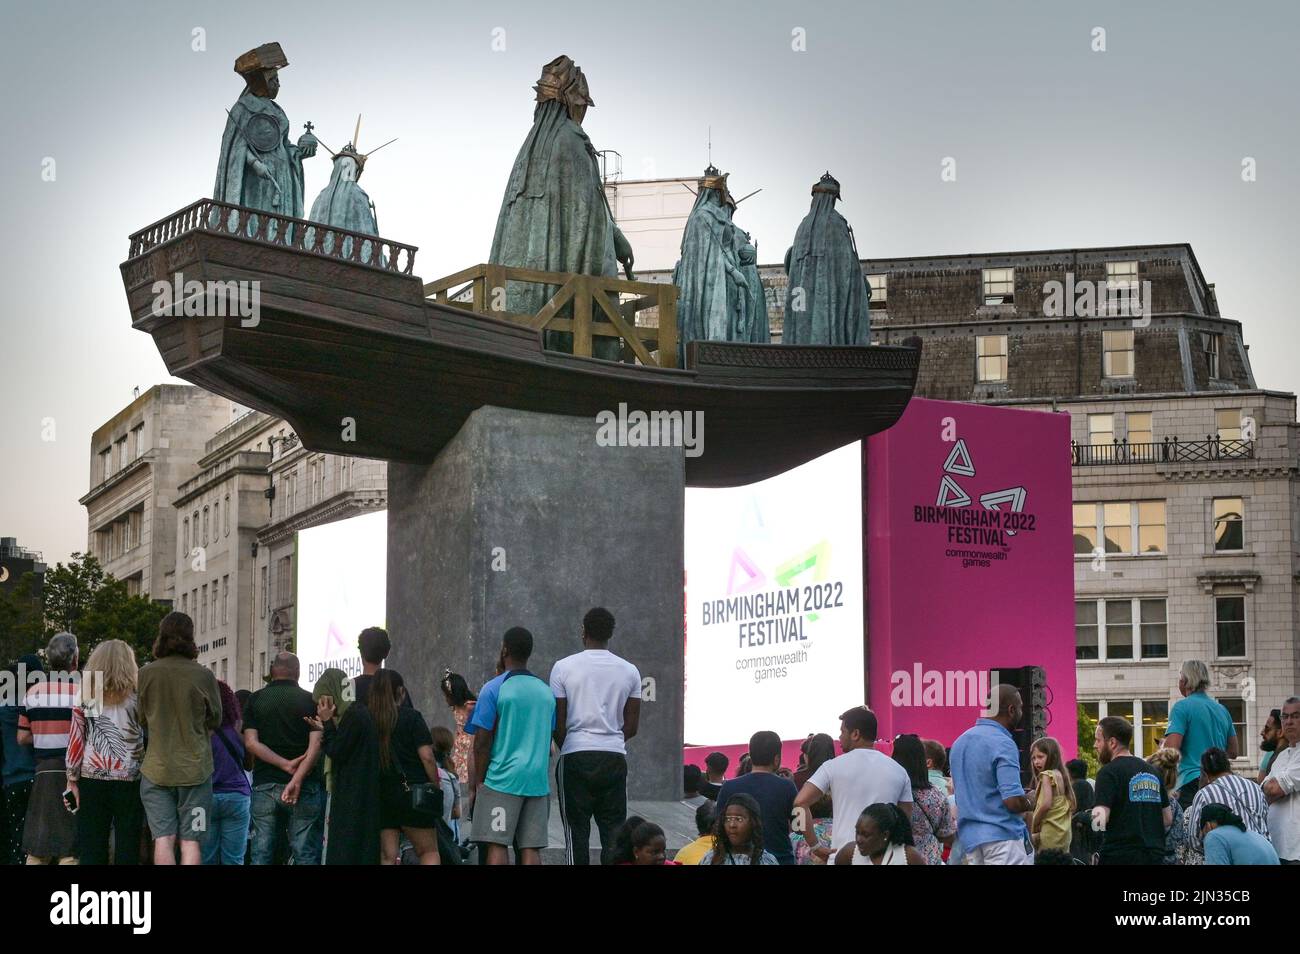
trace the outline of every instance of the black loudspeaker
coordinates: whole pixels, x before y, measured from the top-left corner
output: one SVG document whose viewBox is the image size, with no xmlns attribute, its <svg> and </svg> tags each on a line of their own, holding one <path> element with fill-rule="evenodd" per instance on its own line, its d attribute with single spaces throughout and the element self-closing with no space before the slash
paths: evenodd
<svg viewBox="0 0 1300 954">
<path fill-rule="evenodd" d="M 1014 686 L 1019 692 L 1024 706 L 1024 714 L 1020 727 L 1011 731 L 1019 753 L 1022 782 L 1027 787 L 1032 780 L 1032 769 L 1030 763 L 1030 747 L 1035 740 L 1046 735 L 1048 723 L 1046 675 L 1041 666 L 1025 666 L 1012 668 L 994 668 L 993 672 L 997 683 Z"/>
</svg>

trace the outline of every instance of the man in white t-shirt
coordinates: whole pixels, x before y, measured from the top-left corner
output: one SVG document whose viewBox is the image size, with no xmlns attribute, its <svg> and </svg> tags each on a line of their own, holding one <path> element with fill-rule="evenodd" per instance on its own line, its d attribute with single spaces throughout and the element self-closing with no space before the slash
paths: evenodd
<svg viewBox="0 0 1300 954">
<path fill-rule="evenodd" d="M 910 819 L 913 796 L 908 772 L 893 759 L 874 749 L 878 724 L 876 715 L 868 707 L 860 706 L 841 714 L 840 742 L 843 754 L 822 764 L 803 786 L 794 803 L 795 822 L 815 856 L 824 861 L 844 845 L 854 840 L 858 818 L 869 805 L 877 803 L 895 803 Z M 809 808 L 828 795 L 832 798 L 833 812 L 831 843 L 829 850 L 817 843 Z"/>
<path fill-rule="evenodd" d="M 590 610 L 583 619 L 583 651 L 556 661 L 551 673 L 550 686 L 557 702 L 554 739 L 561 752 L 557 768 L 557 789 L 569 864 L 587 865 L 590 861 L 590 821 L 595 817 L 604 862 L 612 849 L 614 832 L 626 820 L 626 741 L 637 733 L 641 698 L 641 677 L 635 666 L 607 650 L 616 623 L 612 614 L 599 606 Z"/>
</svg>

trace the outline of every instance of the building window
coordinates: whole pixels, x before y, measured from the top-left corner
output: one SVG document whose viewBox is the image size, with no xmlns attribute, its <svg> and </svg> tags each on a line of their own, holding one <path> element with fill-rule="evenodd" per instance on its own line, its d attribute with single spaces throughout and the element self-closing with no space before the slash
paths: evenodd
<svg viewBox="0 0 1300 954">
<path fill-rule="evenodd" d="M 209 542 L 209 507 L 205 506 L 203 510 L 202 537 L 202 545 L 207 546 Z"/>
<path fill-rule="evenodd" d="M 292 573 L 292 555 L 281 558 L 277 563 L 276 604 L 278 608 L 282 608 L 290 604 Z"/>
<path fill-rule="evenodd" d="M 259 676 L 264 676 L 267 674 L 266 659 L 266 652 L 259 652 Z"/>
<path fill-rule="evenodd" d="M 118 455 L 118 471 L 125 469 L 131 461 L 128 455 L 128 440 L 125 436 L 117 441 Z"/>
<path fill-rule="evenodd" d="M 1248 734 L 1245 705 L 1243 699 L 1228 697 L 1216 697 L 1218 702 L 1222 704 L 1228 711 L 1234 726 L 1239 743 L 1243 740 L 1248 738 Z M 1246 757 L 1246 745 L 1240 745 L 1238 758 Z"/>
<path fill-rule="evenodd" d="M 145 450 L 144 443 L 144 424 L 139 424 L 132 430 L 135 459 L 143 456 Z"/>
<path fill-rule="evenodd" d="M 1101 508 L 1103 516 L 1103 536 L 1105 553 L 1130 553 L 1135 551 L 1132 545 L 1132 505 L 1128 503 L 1104 503 Z"/>
<path fill-rule="evenodd" d="M 1114 414 L 1088 414 L 1088 428 L 1089 446 L 1099 449 L 1094 452 L 1094 459 L 1113 460 L 1115 448 Z"/>
<path fill-rule="evenodd" d="M 112 474 L 112 457 L 111 448 L 99 452 L 99 476 L 101 482 L 106 481 Z"/>
<path fill-rule="evenodd" d="M 870 306 L 874 309 L 882 309 L 886 308 L 888 279 L 888 274 L 880 274 L 876 275 L 868 275 L 867 280 L 870 291 Z"/>
<path fill-rule="evenodd" d="M 1162 700 L 1139 700 L 1141 715 L 1140 732 L 1135 732 L 1135 740 L 1141 744 L 1141 751 L 1133 753 L 1141 757 L 1148 757 L 1160 747 L 1160 743 L 1167 731 L 1169 706 L 1168 699 Z"/>
<path fill-rule="evenodd" d="M 208 594 L 208 587 L 206 583 L 201 586 L 200 613 L 200 632 L 206 632 L 207 620 Z"/>
<path fill-rule="evenodd" d="M 1122 331 L 1103 331 L 1103 373 L 1106 378 L 1132 377 L 1134 373 L 1134 330 L 1124 330 Z"/>
<path fill-rule="evenodd" d="M 982 382 L 1001 382 L 1007 379 L 1008 360 L 1007 335 L 1002 335 L 976 336 L 977 366 L 977 381 Z"/>
<path fill-rule="evenodd" d="M 210 626 L 215 630 L 217 626 L 218 616 L 218 592 L 219 594 L 218 580 L 214 579 L 211 584 L 212 588 L 211 615 Z"/>
<path fill-rule="evenodd" d="M 1126 719 L 1135 729 L 1131 749 L 1133 755 L 1144 759 L 1154 753 L 1167 730 L 1168 722 L 1168 700 L 1153 700 L 1128 698 L 1078 702 L 1086 716 L 1094 722 L 1108 716 L 1115 716 Z"/>
<path fill-rule="evenodd" d="M 1130 501 L 1076 504 L 1073 509 L 1075 556 L 1092 556 L 1099 546 L 1104 546 L 1104 552 L 1124 555 L 1147 554 L 1162 554 L 1166 552 L 1166 532 L 1165 501 Z"/>
<path fill-rule="evenodd" d="M 228 537 L 230 530 L 230 495 L 226 495 L 225 502 L 223 530 L 223 535 Z"/>
<path fill-rule="evenodd" d="M 1244 503 L 1242 498 L 1213 498 L 1213 527 L 1215 551 L 1240 551 L 1244 549 Z"/>
<path fill-rule="evenodd" d="M 1148 412 L 1134 412 L 1126 414 L 1126 439 L 1129 444 L 1154 444 L 1154 439 L 1152 427 L 1152 414 Z"/>
<path fill-rule="evenodd" d="M 1139 599 L 1140 620 L 1139 625 L 1139 659 L 1157 659 L 1168 658 L 1167 627 L 1167 603 L 1165 599 Z"/>
<path fill-rule="evenodd" d="M 183 535 L 184 553 L 188 555 L 190 548 L 190 522 L 188 516 L 183 519 Z"/>
<path fill-rule="evenodd" d="M 229 576 L 225 575 L 222 580 L 221 618 L 222 624 L 228 624 L 229 585 Z"/>
<path fill-rule="evenodd" d="M 1168 658 L 1166 633 L 1167 611 L 1165 598 L 1123 598 L 1119 599 L 1092 599 L 1076 601 L 1076 659 L 1109 662 Z"/>
<path fill-rule="evenodd" d="M 220 536 L 220 514 L 221 510 L 220 501 L 213 503 L 213 518 L 212 531 L 214 543 Z"/>
<path fill-rule="evenodd" d="M 260 583 L 260 617 L 265 618 L 267 610 L 268 598 L 268 585 L 269 567 L 266 565 L 262 565 L 260 574 L 261 578 Z"/>
<path fill-rule="evenodd" d="M 221 661 L 221 680 L 228 683 L 228 657 L 223 657 Z"/>
<path fill-rule="evenodd" d="M 994 268 L 983 270 L 983 292 L 985 305 L 1010 304 L 1014 302 L 1014 268 Z"/>
<path fill-rule="evenodd" d="M 1216 410 L 1216 427 L 1217 437 L 1220 442 L 1231 441 L 1240 441 L 1242 437 L 1242 430 L 1241 423 L 1242 413 L 1240 409 L 1233 408 Z"/>
<path fill-rule="evenodd" d="M 1136 504 L 1138 546 L 1137 553 L 1166 553 L 1166 506 L 1164 501 L 1143 501 Z"/>
<path fill-rule="evenodd" d="M 1125 262 L 1105 262 L 1106 286 L 1104 302 L 1098 302 L 1100 312 L 1109 315 L 1129 315 L 1131 311 L 1131 304 L 1137 293 L 1137 272 L 1138 264 L 1135 260 Z"/>
<path fill-rule="evenodd" d="M 183 593 L 181 601 L 181 613 L 188 615 L 189 611 L 189 602 L 188 593 Z"/>
<path fill-rule="evenodd" d="M 1202 354 L 1207 375 L 1209 379 L 1218 379 L 1220 374 L 1221 334 L 1201 332 L 1200 337 L 1202 349 Z"/>
<path fill-rule="evenodd" d="M 1105 610 L 1105 659 L 1111 661 L 1134 659 L 1133 612 L 1132 600 L 1105 600 L 1104 604 Z"/>
<path fill-rule="evenodd" d="M 1246 651 L 1245 595 L 1215 596 L 1216 647 L 1217 657 L 1245 657 Z"/>
<path fill-rule="evenodd" d="M 196 588 L 191 591 L 191 597 L 190 604 L 194 614 L 199 614 L 198 590 Z M 194 616 L 190 621 L 194 622 Z"/>
<path fill-rule="evenodd" d="M 1097 505 L 1092 503 L 1086 504 L 1075 504 L 1073 508 L 1074 540 L 1074 551 L 1076 555 L 1092 556 L 1098 546 L 1097 523 Z"/>
<path fill-rule="evenodd" d="M 1100 659 L 1099 645 L 1098 600 L 1076 601 L 1076 660 L 1096 660 Z"/>
</svg>

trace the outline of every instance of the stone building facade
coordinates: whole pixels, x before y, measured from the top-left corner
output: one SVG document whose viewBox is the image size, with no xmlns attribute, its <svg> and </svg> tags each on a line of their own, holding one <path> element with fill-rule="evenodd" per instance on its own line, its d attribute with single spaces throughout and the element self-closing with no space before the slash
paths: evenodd
<svg viewBox="0 0 1300 954">
<path fill-rule="evenodd" d="M 1133 750 L 1148 755 L 1163 736 L 1182 661 L 1197 657 L 1211 668 L 1214 694 L 1230 709 L 1240 737 L 1241 770 L 1258 765 L 1258 734 L 1269 712 L 1300 687 L 1297 586 L 1300 521 L 1296 479 L 1300 449 L 1295 396 L 1258 388 L 1239 321 L 1224 318 L 1189 245 L 1173 245 L 863 261 L 872 289 L 873 342 L 892 345 L 919 336 L 923 348 L 917 395 L 938 399 L 986 402 L 1069 413 L 1073 446 L 1043 451 L 1072 454 L 1076 569 L 1076 655 L 1079 700 L 1093 716 L 1122 715 L 1139 727 Z"/>
<path fill-rule="evenodd" d="M 91 434 L 89 490 L 79 501 L 88 511 L 88 549 L 111 575 L 126 582 L 130 592 L 170 605 L 174 599 L 176 513 L 173 503 L 179 486 L 202 455 L 208 437 L 231 420 L 231 402 L 196 387 L 165 384 L 148 389 Z"/>
<path fill-rule="evenodd" d="M 261 688 L 275 652 L 294 648 L 296 588 L 295 531 L 386 506 L 386 466 L 385 462 L 306 452 L 284 420 L 244 409 L 194 386 L 158 385 L 139 398 L 94 433 L 91 446 L 92 488 L 81 500 L 88 510 L 90 548 L 112 576 L 126 580 L 130 589 L 187 614 L 194 620 L 200 662 L 237 690 Z"/>
</svg>

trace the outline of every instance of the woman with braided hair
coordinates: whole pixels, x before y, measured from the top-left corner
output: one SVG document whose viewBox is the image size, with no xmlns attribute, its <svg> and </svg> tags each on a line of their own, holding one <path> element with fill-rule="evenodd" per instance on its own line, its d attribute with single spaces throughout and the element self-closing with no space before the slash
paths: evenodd
<svg viewBox="0 0 1300 954">
<path fill-rule="evenodd" d="M 857 820 L 854 842 L 844 845 L 836 855 L 835 865 L 926 865 L 925 859 L 913 846 L 911 821 L 896 805 L 888 803 L 875 803 L 867 807 Z"/>
</svg>

